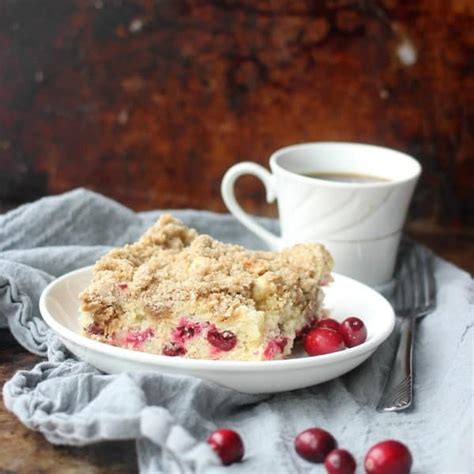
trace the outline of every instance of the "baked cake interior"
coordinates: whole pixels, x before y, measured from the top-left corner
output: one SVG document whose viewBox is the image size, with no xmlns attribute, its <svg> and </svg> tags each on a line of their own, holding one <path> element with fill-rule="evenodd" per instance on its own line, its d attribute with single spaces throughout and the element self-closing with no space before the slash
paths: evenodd
<svg viewBox="0 0 474 474">
<path fill-rule="evenodd" d="M 222 243 L 206 235 L 200 235 L 169 215 L 164 215 L 135 243 L 109 252 L 97 262 L 93 269 L 92 283 L 80 294 L 83 331 L 86 335 L 97 340 L 126 348 L 171 356 L 180 356 L 203 359 L 258 360 L 279 359 L 289 355 L 298 336 L 325 315 L 322 308 L 323 292 L 321 287 L 331 280 L 332 258 L 322 245 L 314 244 L 299 244 L 277 252 L 251 251 L 240 246 Z"/>
</svg>

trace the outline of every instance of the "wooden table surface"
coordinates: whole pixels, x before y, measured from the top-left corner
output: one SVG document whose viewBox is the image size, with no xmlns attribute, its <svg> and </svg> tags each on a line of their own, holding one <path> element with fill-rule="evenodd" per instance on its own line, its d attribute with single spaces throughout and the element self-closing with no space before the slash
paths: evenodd
<svg viewBox="0 0 474 474">
<path fill-rule="evenodd" d="M 35 473 L 39 472 L 56 473 L 128 473 L 137 471 L 134 442 L 114 442 L 80 448 L 54 446 L 48 443 L 42 435 L 27 429 L 0 403 L 0 473 Z M 411 231 L 411 236 L 431 248 L 439 255 L 457 264 L 471 273 L 474 273 L 474 248 L 471 235 L 433 234 Z M 0 334 L 0 387 L 18 370 L 29 369 L 43 359 L 25 351 L 5 329 Z"/>
</svg>

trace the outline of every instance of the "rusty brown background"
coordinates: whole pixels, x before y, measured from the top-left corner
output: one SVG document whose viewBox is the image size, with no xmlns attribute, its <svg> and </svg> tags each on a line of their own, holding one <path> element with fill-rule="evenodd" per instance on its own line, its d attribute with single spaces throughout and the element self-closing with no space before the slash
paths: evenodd
<svg viewBox="0 0 474 474">
<path fill-rule="evenodd" d="M 466 229 L 474 224 L 473 115 L 474 2 L 470 0 L 397 1 L 393 0 L 257 1 L 108 0 L 3 0 L 0 4 L 0 199 L 4 209 L 45 195 L 83 186 L 102 192 L 134 208 L 191 207 L 224 211 L 218 185 L 225 170 L 240 159 L 265 163 L 273 149 L 296 142 L 319 140 L 346 140 L 368 142 L 397 148 L 418 157 L 425 171 L 416 193 L 409 220 L 414 227 Z M 250 178 L 243 181 L 241 191 L 246 207 L 257 212 L 267 213 L 260 184 Z"/>
</svg>

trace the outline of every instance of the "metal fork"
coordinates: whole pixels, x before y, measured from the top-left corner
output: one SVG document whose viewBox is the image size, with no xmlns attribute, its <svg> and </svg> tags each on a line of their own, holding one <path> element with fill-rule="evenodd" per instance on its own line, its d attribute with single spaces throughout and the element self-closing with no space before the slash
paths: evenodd
<svg viewBox="0 0 474 474">
<path fill-rule="evenodd" d="M 425 249 L 413 247 L 400 269 L 397 286 L 395 291 L 394 300 L 395 313 L 401 318 L 399 346 L 381 398 L 377 406 L 377 411 L 382 412 L 403 411 L 411 406 L 413 397 L 413 344 L 416 324 L 416 320 L 432 312 L 436 306 L 436 289 L 431 257 Z"/>
</svg>

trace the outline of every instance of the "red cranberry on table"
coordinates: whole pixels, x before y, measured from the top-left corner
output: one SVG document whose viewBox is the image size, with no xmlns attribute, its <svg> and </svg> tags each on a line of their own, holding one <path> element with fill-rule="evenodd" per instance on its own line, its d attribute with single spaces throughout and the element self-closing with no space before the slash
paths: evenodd
<svg viewBox="0 0 474 474">
<path fill-rule="evenodd" d="M 239 434 L 233 430 L 229 429 L 219 429 L 210 434 L 207 441 L 219 457 L 224 465 L 229 465 L 233 463 L 241 461 L 244 455 L 244 447 L 243 442 Z"/>
<path fill-rule="evenodd" d="M 319 428 L 310 428 L 298 434 L 294 441 L 294 446 L 296 451 L 300 456 L 308 461 L 316 463 L 323 462 L 328 453 L 337 447 L 337 443 L 334 437 L 328 432 Z"/>
<path fill-rule="evenodd" d="M 330 318 L 326 318 L 319 321 L 316 325 L 316 327 L 323 328 L 331 329 L 335 331 L 339 331 L 340 324 L 339 322 L 335 320 Z"/>
<path fill-rule="evenodd" d="M 366 455 L 364 463 L 366 473 L 373 474 L 409 474 L 412 464 L 412 457 L 408 448 L 401 442 L 394 440 L 387 440 L 378 443 L 369 449 Z"/>
<path fill-rule="evenodd" d="M 321 355 L 339 351 L 345 349 L 344 340 L 341 334 L 331 329 L 317 327 L 311 330 L 304 338 L 303 345 L 306 352 L 311 356 Z"/>
<path fill-rule="evenodd" d="M 342 449 L 334 449 L 325 457 L 324 464 L 326 468 L 328 474 L 354 474 L 356 469 L 356 463 L 354 458 L 351 453 L 346 450 Z"/>
<path fill-rule="evenodd" d="M 348 347 L 353 347 L 361 344 L 366 341 L 367 335 L 367 330 L 365 325 L 362 320 L 356 317 L 348 317 L 340 324 L 339 333 L 343 336 L 345 345 Z"/>
</svg>

